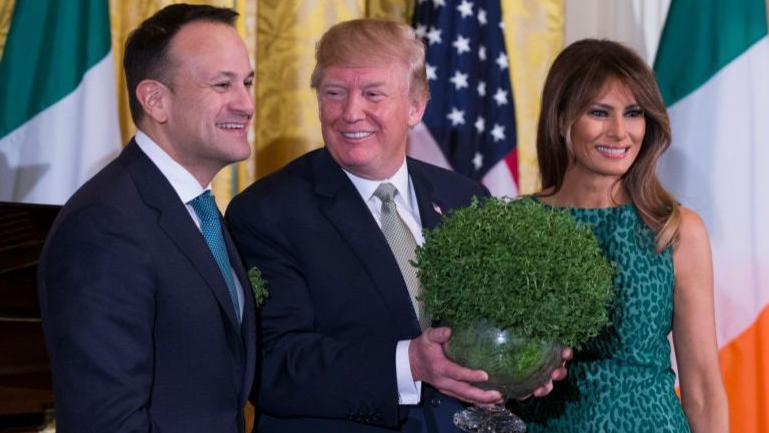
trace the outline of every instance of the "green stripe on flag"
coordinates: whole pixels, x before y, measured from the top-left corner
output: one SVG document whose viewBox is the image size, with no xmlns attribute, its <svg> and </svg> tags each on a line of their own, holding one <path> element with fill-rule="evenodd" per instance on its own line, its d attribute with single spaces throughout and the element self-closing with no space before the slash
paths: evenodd
<svg viewBox="0 0 769 433">
<path fill-rule="evenodd" d="M 659 46 L 654 67 L 661 92 L 666 104 L 670 106 L 682 99 L 703 84 L 718 71 L 748 49 L 752 45 L 767 34 L 766 0 L 742 0 L 736 1 L 714 0 L 672 0 Z M 708 47 L 708 49 L 696 49 L 700 47 Z"/>
<path fill-rule="evenodd" d="M 17 0 L 0 66 L 0 139 L 77 88 L 86 71 L 106 56 L 110 49 L 110 36 L 108 0 Z"/>
</svg>

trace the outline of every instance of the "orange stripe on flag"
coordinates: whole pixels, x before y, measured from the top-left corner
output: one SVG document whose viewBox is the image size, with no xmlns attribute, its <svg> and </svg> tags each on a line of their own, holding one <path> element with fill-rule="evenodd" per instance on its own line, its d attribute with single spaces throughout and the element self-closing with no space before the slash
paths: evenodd
<svg viewBox="0 0 769 433">
<path fill-rule="evenodd" d="M 729 401 L 730 413 L 730 431 L 736 433 L 756 433 L 769 432 L 769 308 L 765 308 L 754 323 L 744 332 L 725 346 L 719 352 L 720 364 L 723 378 Z"/>
</svg>

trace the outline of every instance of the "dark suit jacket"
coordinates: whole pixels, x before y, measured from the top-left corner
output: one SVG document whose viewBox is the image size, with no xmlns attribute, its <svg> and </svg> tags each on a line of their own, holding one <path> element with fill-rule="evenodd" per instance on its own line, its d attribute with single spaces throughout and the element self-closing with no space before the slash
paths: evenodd
<svg viewBox="0 0 769 433">
<path fill-rule="evenodd" d="M 245 291 L 243 323 L 238 324 L 225 282 L 203 237 L 186 208 L 161 172 L 132 141 L 115 160 L 90 180 L 66 204 L 54 224 L 44 248 L 39 271 L 39 290 L 44 329 L 52 366 L 58 432 L 214 432 L 241 433 L 244 428 L 242 411 L 253 381 L 256 362 L 256 321 L 252 293 L 231 238 L 226 234 L 232 264 Z"/>
<path fill-rule="evenodd" d="M 403 279 L 382 232 L 352 183 L 324 148 L 303 156 L 275 174 L 257 182 L 232 200 L 226 216 L 237 245 L 248 266 L 259 266 L 269 284 L 270 295 L 262 311 L 263 363 L 259 401 L 261 416 L 259 430 L 263 432 L 373 432 L 398 430 L 409 431 L 436 431 L 436 425 L 449 424 L 457 403 L 432 391 L 424 394 L 420 406 L 398 406 L 394 350 L 398 341 L 418 337 L 420 329 Z M 422 224 L 426 228 L 434 227 L 441 219 L 435 208 L 445 211 L 468 204 L 472 195 L 486 195 L 485 189 L 458 174 L 417 161 L 408 159 L 408 168 L 416 192 Z"/>
</svg>

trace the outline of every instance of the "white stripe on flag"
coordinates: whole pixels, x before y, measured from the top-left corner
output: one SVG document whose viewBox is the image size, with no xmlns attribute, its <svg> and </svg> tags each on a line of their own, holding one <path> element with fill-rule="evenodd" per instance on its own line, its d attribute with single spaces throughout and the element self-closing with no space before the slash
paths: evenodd
<svg viewBox="0 0 769 433">
<path fill-rule="evenodd" d="M 482 179 L 482 183 L 487 187 L 493 196 L 498 197 L 506 197 L 513 198 L 518 195 L 518 191 L 514 181 L 513 173 L 510 170 L 505 159 L 504 158 L 496 163 Z"/>
<path fill-rule="evenodd" d="M 421 122 L 410 131 L 409 138 L 408 155 L 413 158 L 441 167 L 452 170 L 451 166 L 437 143 L 430 133 L 426 126 Z M 482 182 L 494 196 L 499 197 L 505 196 L 510 197 L 516 197 L 518 194 L 513 175 L 509 169 L 505 160 L 506 159 L 502 159 L 483 177 Z"/>
<path fill-rule="evenodd" d="M 765 37 L 727 65 L 694 92 L 669 108 L 673 132 L 673 144 L 662 160 L 660 172 L 664 182 L 676 195 L 680 201 L 700 213 L 708 228 L 712 245 L 714 265 L 715 301 L 719 347 L 729 342 L 753 323 L 762 309 L 769 305 L 769 192 L 769 74 L 769 39 Z"/>
<path fill-rule="evenodd" d="M 62 204 L 88 179 L 119 153 L 121 147 L 115 93 L 114 62 L 111 50 L 108 55 L 87 71 L 77 88 L 65 97 L 35 116 L 0 140 L 0 200 L 20 201 L 38 203 Z"/>
<path fill-rule="evenodd" d="M 423 122 L 421 122 L 411 130 L 409 136 L 408 150 L 407 152 L 410 157 L 447 169 L 453 170 L 439 146 Z"/>
</svg>

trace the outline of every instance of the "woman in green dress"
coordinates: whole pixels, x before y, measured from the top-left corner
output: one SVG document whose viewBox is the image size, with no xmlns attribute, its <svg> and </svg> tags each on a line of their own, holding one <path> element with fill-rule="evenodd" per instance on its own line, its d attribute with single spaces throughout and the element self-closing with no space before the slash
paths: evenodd
<svg viewBox="0 0 769 433">
<path fill-rule="evenodd" d="M 642 59 L 631 50 L 615 42 L 603 40 L 581 40 L 569 46 L 558 56 L 549 72 L 543 92 L 542 109 L 538 127 L 537 149 L 543 188 L 535 197 L 549 206 L 569 209 L 574 216 L 592 227 L 606 255 L 618 265 L 614 284 L 615 298 L 610 309 L 612 325 L 575 354 L 566 379 L 556 385 L 551 395 L 521 403 L 515 410 L 529 421 L 529 432 L 728 432 L 728 413 L 726 396 L 719 372 L 715 328 L 711 255 L 705 226 L 695 211 L 681 206 L 662 185 L 656 174 L 657 161 L 670 144 L 671 136 L 668 115 L 651 71 Z M 667 336 L 672 330 L 682 398 L 675 396 L 675 376 L 670 363 L 670 347 Z"/>
</svg>

